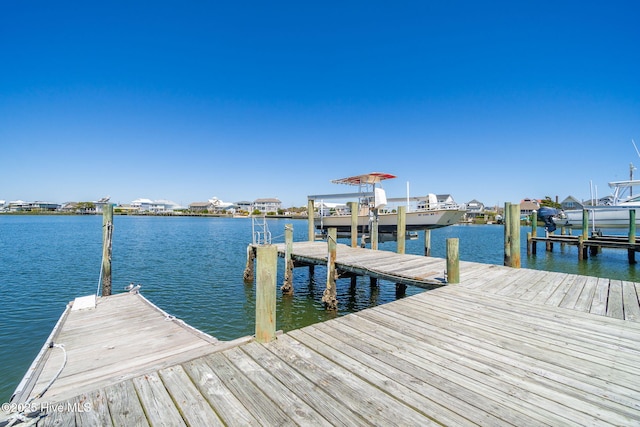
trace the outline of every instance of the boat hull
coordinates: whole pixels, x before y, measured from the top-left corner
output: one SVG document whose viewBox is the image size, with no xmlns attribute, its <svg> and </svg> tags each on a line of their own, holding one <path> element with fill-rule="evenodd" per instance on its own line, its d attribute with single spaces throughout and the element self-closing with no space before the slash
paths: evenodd
<svg viewBox="0 0 640 427">
<path fill-rule="evenodd" d="M 628 229 L 630 218 L 629 209 L 613 208 L 600 208 L 589 211 L 589 227 L 602 228 L 619 228 Z M 553 219 L 557 227 L 582 228 L 583 214 L 583 210 L 570 210 L 564 212 L 563 217 L 557 217 Z M 636 226 L 640 226 L 640 217 L 636 216 Z"/>
<path fill-rule="evenodd" d="M 455 209 L 445 209 L 441 210 L 430 210 L 410 212 L 406 214 L 406 231 L 414 231 L 434 229 L 444 227 L 458 223 L 463 217 L 466 211 Z M 315 228 L 321 230 L 326 230 L 329 228 L 336 228 L 338 233 L 343 234 L 351 232 L 351 215 L 335 215 L 315 218 Z M 396 213 L 378 214 L 378 233 L 395 233 L 397 230 L 397 219 L 398 217 Z M 361 214 L 358 218 L 358 234 L 369 233 L 370 216 Z"/>
</svg>

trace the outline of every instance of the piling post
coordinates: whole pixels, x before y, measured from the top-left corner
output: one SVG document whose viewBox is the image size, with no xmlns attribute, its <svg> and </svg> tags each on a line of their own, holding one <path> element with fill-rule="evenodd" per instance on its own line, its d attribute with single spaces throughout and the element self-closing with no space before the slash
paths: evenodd
<svg viewBox="0 0 640 427">
<path fill-rule="evenodd" d="M 308 241 L 312 241 L 311 242 L 315 241 L 315 230 L 314 219 L 315 215 L 314 211 L 315 209 L 314 204 L 314 200 L 310 199 L 308 201 L 307 213 L 308 211 Z"/>
<path fill-rule="evenodd" d="M 532 254 L 532 232 L 527 232 L 527 254 L 528 256 Z"/>
<path fill-rule="evenodd" d="M 511 203 L 506 201 L 504 208 L 504 266 L 510 266 L 511 262 L 511 225 L 512 220 L 511 215 Z"/>
<path fill-rule="evenodd" d="M 629 232 L 628 239 L 629 243 L 634 244 L 636 243 L 636 210 L 632 208 L 629 212 Z M 636 264 L 635 255 L 635 248 L 628 248 L 628 260 L 630 264 Z"/>
<path fill-rule="evenodd" d="M 370 226 L 371 224 L 370 236 L 371 234 L 371 249 L 373 250 L 377 250 L 378 248 L 378 210 L 376 209 L 375 208 L 373 217 Z"/>
<path fill-rule="evenodd" d="M 583 235 L 579 235 L 581 236 L 578 236 L 578 260 L 583 260 L 587 258 L 585 245 L 584 244 L 584 239 Z"/>
<path fill-rule="evenodd" d="M 398 207 L 397 216 L 397 253 L 401 254 L 405 254 L 406 240 L 406 206 L 403 205 Z"/>
<path fill-rule="evenodd" d="M 293 248 L 293 224 L 285 224 L 285 263 L 284 282 L 281 291 L 285 294 L 293 294 L 293 262 L 292 258 Z"/>
<path fill-rule="evenodd" d="M 588 238 L 588 226 L 589 214 L 587 209 L 583 209 L 582 222 L 582 236 L 583 240 L 587 240 Z"/>
<path fill-rule="evenodd" d="M 338 303 L 337 299 L 336 282 L 336 266 L 335 266 L 337 246 L 337 229 L 332 227 L 328 231 L 328 249 L 327 272 L 327 277 L 326 288 L 323 294 L 322 301 L 324 303 L 327 310 L 337 310 Z"/>
<path fill-rule="evenodd" d="M 455 284 L 459 283 L 460 279 L 459 262 L 459 238 L 448 238 L 446 241 L 446 254 L 447 276 L 447 283 L 451 284 Z"/>
<path fill-rule="evenodd" d="M 247 259 L 245 269 L 243 275 L 243 279 L 245 283 L 252 283 L 254 280 L 254 263 L 256 256 L 255 248 L 251 245 L 247 245 Z"/>
<path fill-rule="evenodd" d="M 534 209 L 531 216 L 532 222 L 532 226 L 531 233 L 532 237 L 537 237 L 537 227 L 538 229 L 537 221 L 538 217 L 536 209 L 535 211 Z"/>
<path fill-rule="evenodd" d="M 429 230 L 425 230 L 424 241 L 424 255 L 427 256 L 431 256 L 431 231 Z"/>
<path fill-rule="evenodd" d="M 111 268 L 112 252 L 113 219 L 113 205 L 110 203 L 103 207 L 103 245 L 102 262 L 101 277 L 102 283 L 101 296 L 109 296 L 112 292 L 112 272 Z"/>
<path fill-rule="evenodd" d="M 256 341 L 260 343 L 265 343 L 275 340 L 276 324 L 276 289 L 277 267 L 277 246 L 269 245 L 257 247 L 257 269 L 256 292 Z"/>
<path fill-rule="evenodd" d="M 510 226 L 510 261 L 509 266 L 515 268 L 521 268 L 520 241 L 520 204 L 513 204 L 509 206 L 511 211 L 510 214 L 511 219 Z"/>
<path fill-rule="evenodd" d="M 357 242 L 358 232 L 357 228 L 358 224 L 358 202 L 348 202 L 351 214 L 351 247 L 355 248 L 358 244 Z"/>
</svg>

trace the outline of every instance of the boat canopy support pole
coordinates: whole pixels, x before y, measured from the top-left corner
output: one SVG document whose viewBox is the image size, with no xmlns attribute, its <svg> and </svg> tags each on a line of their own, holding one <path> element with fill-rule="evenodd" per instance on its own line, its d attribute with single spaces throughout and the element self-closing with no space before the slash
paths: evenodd
<svg viewBox="0 0 640 427">
<path fill-rule="evenodd" d="M 629 243 L 636 243 L 636 210 L 632 208 L 629 212 Z M 635 255 L 635 249 L 628 249 L 628 260 L 630 264 L 636 264 Z"/>
</svg>

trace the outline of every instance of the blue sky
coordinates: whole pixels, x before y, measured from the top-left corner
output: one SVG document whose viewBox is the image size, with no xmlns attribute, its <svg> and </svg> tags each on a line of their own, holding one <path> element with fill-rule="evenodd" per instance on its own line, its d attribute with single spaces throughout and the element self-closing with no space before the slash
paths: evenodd
<svg viewBox="0 0 640 427">
<path fill-rule="evenodd" d="M 305 206 L 307 195 L 351 191 L 329 180 L 374 171 L 396 174 L 398 178 L 384 183 L 389 196 L 402 197 L 409 181 L 412 194 L 449 193 L 460 203 L 476 199 L 490 205 L 548 196 L 588 198 L 590 182 L 605 196 L 608 181 L 628 179 L 630 163 L 640 164 L 631 140 L 640 144 L 640 4 L 634 1 L 442 2 L 301 2 L 115 1 L 109 2 L 12 0 L 0 4 L 0 200 L 93 201 L 109 194 L 116 203 L 128 203 L 136 198 L 169 199 L 184 205 L 216 196 L 226 202 L 277 196 L 287 206 Z"/>
</svg>

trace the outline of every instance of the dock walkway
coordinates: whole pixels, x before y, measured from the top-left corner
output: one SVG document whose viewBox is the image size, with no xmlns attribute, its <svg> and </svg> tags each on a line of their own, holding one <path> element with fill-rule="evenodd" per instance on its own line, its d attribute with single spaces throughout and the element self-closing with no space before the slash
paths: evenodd
<svg viewBox="0 0 640 427">
<path fill-rule="evenodd" d="M 442 286 L 446 283 L 445 275 L 446 263 L 445 259 L 407 254 L 399 254 L 387 251 L 372 250 L 358 247 L 354 248 L 343 244 L 336 244 L 336 268 L 341 272 L 347 272 L 371 277 L 382 280 L 429 289 Z M 327 265 L 327 242 L 294 242 L 292 258 L 297 265 Z M 284 257 L 286 244 L 275 244 L 280 255 Z"/>
<path fill-rule="evenodd" d="M 74 410 L 51 411 L 37 425 L 417 425 L 567 426 L 640 424 L 640 316 L 638 284 L 575 275 L 460 262 L 460 282 L 283 334 L 268 344 L 244 343 L 205 355 L 193 353 L 192 357 L 131 378 L 113 378 L 111 382 L 80 390 L 60 406 Z M 428 259 L 434 266 L 444 260 Z M 45 394 L 51 403 L 59 401 Z"/>
</svg>

